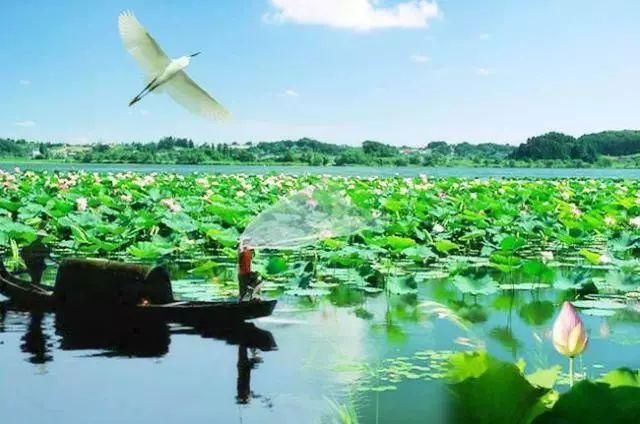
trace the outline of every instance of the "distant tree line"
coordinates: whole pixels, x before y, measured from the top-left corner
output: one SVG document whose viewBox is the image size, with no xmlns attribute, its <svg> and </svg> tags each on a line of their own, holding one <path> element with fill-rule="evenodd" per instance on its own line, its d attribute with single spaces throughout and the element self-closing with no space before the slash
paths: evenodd
<svg viewBox="0 0 640 424">
<path fill-rule="evenodd" d="M 530 138 L 513 152 L 510 157 L 517 160 L 579 160 L 589 163 L 593 163 L 605 156 L 610 156 L 614 157 L 634 155 L 640 153 L 640 131 L 630 130 L 622 131 L 608 131 L 586 135 L 576 138 L 572 136 L 556 132 L 552 132 L 542 135 Z"/>
<path fill-rule="evenodd" d="M 307 138 L 269 142 L 197 144 L 189 138 L 165 137 L 155 142 L 135 142 L 116 144 L 99 143 L 80 145 L 60 143 L 45 143 L 20 139 L 0 139 L 0 157 L 6 159 L 30 159 L 93 163 L 157 163 L 180 164 L 243 163 L 269 163 L 323 165 L 356 165 L 377 166 L 390 165 L 457 166 L 618 166 L 637 167 L 640 163 L 640 131 L 608 131 L 576 137 L 556 132 L 552 132 L 529 138 L 526 142 L 518 146 L 489 143 L 472 144 L 467 142 L 453 144 L 442 141 L 432 141 L 422 147 L 394 146 L 372 140 L 365 141 L 359 146 L 338 145 Z"/>
</svg>

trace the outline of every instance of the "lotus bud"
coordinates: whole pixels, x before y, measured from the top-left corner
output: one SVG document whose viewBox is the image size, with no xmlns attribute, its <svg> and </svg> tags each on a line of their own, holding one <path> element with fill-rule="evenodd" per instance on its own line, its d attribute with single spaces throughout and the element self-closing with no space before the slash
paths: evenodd
<svg viewBox="0 0 640 424">
<path fill-rule="evenodd" d="M 583 352 L 586 347 L 588 339 L 584 325 L 577 311 L 570 302 L 565 301 L 559 314 L 555 321 L 552 332 L 552 338 L 555 349 L 560 353 L 571 358 Z"/>
</svg>

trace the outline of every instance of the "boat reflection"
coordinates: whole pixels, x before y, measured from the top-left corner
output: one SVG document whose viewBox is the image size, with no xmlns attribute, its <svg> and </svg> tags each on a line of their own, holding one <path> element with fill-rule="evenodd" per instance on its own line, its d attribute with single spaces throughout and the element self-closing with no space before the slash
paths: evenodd
<svg viewBox="0 0 640 424">
<path fill-rule="evenodd" d="M 22 343 L 20 347 L 22 351 L 31 355 L 28 359 L 30 363 L 39 364 L 51 361 L 53 358 L 50 352 L 50 347 L 47 336 L 43 330 L 43 321 L 44 315 L 40 313 L 35 313 L 30 315 L 27 330 L 21 338 Z"/>
<path fill-rule="evenodd" d="M 251 391 L 251 372 L 263 361 L 258 352 L 277 350 L 277 346 L 272 333 L 259 328 L 252 323 L 244 322 L 229 326 L 218 326 L 200 323 L 194 326 L 189 326 L 169 324 L 164 321 L 142 316 L 124 315 L 105 316 L 101 314 L 92 315 L 67 313 L 45 314 L 14 311 L 23 315 L 28 321 L 25 326 L 26 330 L 21 337 L 21 350 L 28 355 L 27 361 L 36 364 L 43 364 L 54 360 L 54 350 L 77 351 L 85 350 L 92 352 L 87 356 L 145 358 L 161 357 L 168 354 L 172 335 L 190 335 L 219 340 L 231 345 L 237 345 L 237 388 L 236 401 L 240 404 L 247 404 L 252 397 L 260 397 Z M 7 303 L 0 303 L 0 332 L 4 331 L 6 316 L 13 311 Z M 47 324 L 51 318 L 54 324 L 54 331 L 48 330 Z"/>
</svg>

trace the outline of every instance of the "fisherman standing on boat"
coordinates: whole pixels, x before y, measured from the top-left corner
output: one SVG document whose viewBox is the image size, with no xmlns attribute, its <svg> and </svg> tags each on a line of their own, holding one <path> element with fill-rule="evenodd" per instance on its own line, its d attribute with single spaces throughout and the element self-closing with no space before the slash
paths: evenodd
<svg viewBox="0 0 640 424">
<path fill-rule="evenodd" d="M 253 250 L 248 247 L 241 241 L 238 251 L 238 272 L 239 294 L 239 301 L 249 301 L 253 299 L 261 284 L 261 280 L 260 275 L 256 272 L 252 272 L 251 268 L 253 256 Z"/>
</svg>

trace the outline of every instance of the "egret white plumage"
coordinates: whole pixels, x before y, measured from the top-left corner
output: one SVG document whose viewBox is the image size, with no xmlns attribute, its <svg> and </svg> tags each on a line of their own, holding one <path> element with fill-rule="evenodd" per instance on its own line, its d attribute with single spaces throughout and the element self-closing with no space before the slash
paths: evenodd
<svg viewBox="0 0 640 424">
<path fill-rule="evenodd" d="M 191 112 L 211 119 L 222 120 L 230 117 L 229 112 L 209 94 L 195 83 L 184 71 L 193 57 L 197 56 L 200 52 L 174 59 L 168 57 L 153 38 L 140 23 L 132 12 L 126 11 L 119 15 L 119 32 L 125 47 L 142 68 L 148 81 L 148 83 L 140 93 L 133 98 L 129 104 L 131 106 L 139 101 L 149 93 L 155 91 L 165 91 L 178 103 Z"/>
</svg>

